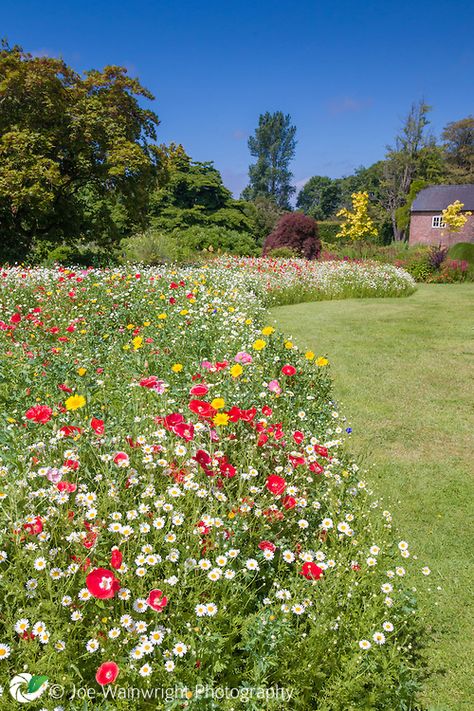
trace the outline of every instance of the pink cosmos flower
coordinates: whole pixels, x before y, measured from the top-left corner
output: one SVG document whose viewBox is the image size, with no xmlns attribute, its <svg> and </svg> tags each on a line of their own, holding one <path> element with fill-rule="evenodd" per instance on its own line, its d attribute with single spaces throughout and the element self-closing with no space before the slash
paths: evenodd
<svg viewBox="0 0 474 711">
<path fill-rule="evenodd" d="M 238 363 L 247 364 L 252 363 L 253 359 L 251 355 L 248 353 L 243 351 L 238 353 L 237 353 L 234 360 Z"/>
<path fill-rule="evenodd" d="M 281 392 L 281 388 L 277 380 L 271 380 L 268 385 L 268 389 L 272 392 L 276 394 L 280 394 Z"/>
</svg>

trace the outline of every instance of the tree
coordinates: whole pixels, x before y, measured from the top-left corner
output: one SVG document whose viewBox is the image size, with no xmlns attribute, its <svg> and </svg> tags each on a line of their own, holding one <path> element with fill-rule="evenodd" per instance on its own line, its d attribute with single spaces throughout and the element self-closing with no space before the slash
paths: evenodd
<svg viewBox="0 0 474 711">
<path fill-rule="evenodd" d="M 156 138 L 157 115 L 141 106 L 141 100 L 154 98 L 138 81 L 127 76 L 126 68 L 108 65 L 103 71 L 92 70 L 80 76 L 60 59 L 48 57 L 34 57 L 17 46 L 11 47 L 3 41 L 0 51 L 0 228 L 5 250 L 20 258 L 24 256 L 35 239 L 61 240 L 101 236 L 106 242 L 117 238 L 118 234 L 144 221 L 146 213 L 147 189 L 153 176 L 155 157 L 147 142 Z"/>
<path fill-rule="evenodd" d="M 401 129 L 395 140 L 395 147 L 389 147 L 384 165 L 382 186 L 384 206 L 390 214 L 392 222 L 394 238 L 398 241 L 404 239 L 405 233 L 397 225 L 396 210 L 404 204 L 412 181 L 416 175 L 422 149 L 435 144 L 433 138 L 426 135 L 425 129 L 429 125 L 428 114 L 431 108 L 421 99 L 418 103 L 413 103 Z"/>
<path fill-rule="evenodd" d="M 285 116 L 281 111 L 272 114 L 267 112 L 259 117 L 259 123 L 254 136 L 249 137 L 248 146 L 252 157 L 256 158 L 256 162 L 249 167 L 250 185 L 242 192 L 242 199 L 251 200 L 259 196 L 269 197 L 273 199 L 278 206 L 284 209 L 290 209 L 290 199 L 296 189 L 291 185 L 292 175 L 289 169 L 289 165 L 294 156 L 296 144 L 295 136 L 296 127 L 291 125 L 291 118 L 289 114 Z"/>
<path fill-rule="evenodd" d="M 244 204 L 244 211 L 248 216 L 252 223 L 252 232 L 257 242 L 262 245 L 265 239 L 273 230 L 276 224 L 282 215 L 284 211 L 270 198 L 259 196 L 253 200 Z"/>
<path fill-rule="evenodd" d="M 301 257 L 311 260 L 318 258 L 321 250 L 321 244 L 318 238 L 318 229 L 317 222 L 312 218 L 301 213 L 296 212 L 283 215 L 278 222 L 274 230 L 266 239 L 264 245 L 263 254 L 267 255 L 276 249 L 287 248 Z"/>
<path fill-rule="evenodd" d="M 158 229 L 170 232 L 179 229 L 185 229 L 195 226 L 219 226 L 242 232 L 252 232 L 252 222 L 245 209 L 245 203 L 233 199 L 232 194 L 223 184 L 221 175 L 211 162 L 195 162 L 185 153 L 183 146 L 170 145 L 157 148 L 159 178 L 150 198 L 150 215 L 152 226 Z"/>
<path fill-rule="evenodd" d="M 352 195 L 352 210 L 343 207 L 336 216 L 343 218 L 340 230 L 337 237 L 348 238 L 355 242 L 372 239 L 378 236 L 378 232 L 372 219 L 369 214 L 368 210 L 369 196 L 367 192 L 357 192 Z"/>
<path fill-rule="evenodd" d="M 447 124 L 442 133 L 442 138 L 444 142 L 444 148 L 446 160 L 450 174 L 450 179 L 456 182 L 470 182 L 474 181 L 474 117 L 470 116 L 469 117 L 453 122 Z"/>
<path fill-rule="evenodd" d="M 327 220 L 336 213 L 341 201 L 341 188 L 340 181 L 332 179 L 326 176 L 312 176 L 305 184 L 298 194 L 296 206 L 304 211 L 305 214 L 309 215 L 318 220 Z"/>
<path fill-rule="evenodd" d="M 442 212 L 442 220 L 446 225 L 451 233 L 459 233 L 463 228 L 472 212 L 468 211 L 462 211 L 465 204 L 457 200 L 455 202 L 447 206 Z"/>
</svg>

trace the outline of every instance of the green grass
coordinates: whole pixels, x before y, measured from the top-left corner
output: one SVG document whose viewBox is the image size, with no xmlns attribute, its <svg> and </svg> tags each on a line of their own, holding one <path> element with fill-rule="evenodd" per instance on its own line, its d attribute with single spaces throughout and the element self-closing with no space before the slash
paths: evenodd
<svg viewBox="0 0 474 711">
<path fill-rule="evenodd" d="M 420 285 L 415 295 L 400 299 L 370 299 L 309 303 L 272 309 L 277 325 L 298 344 L 330 359 L 335 389 L 341 411 L 348 417 L 353 428 L 352 447 L 369 471 L 368 477 L 391 511 L 401 535 L 409 541 L 412 552 L 431 568 L 430 592 L 420 597 L 420 604 L 431 628 L 431 640 L 427 651 L 430 671 L 422 698 L 423 706 L 433 711 L 466 711 L 474 708 L 474 678 L 472 663 L 474 657 L 472 576 L 474 483 L 472 473 L 474 381 L 474 352 L 473 329 L 474 284 L 449 285 Z"/>
<path fill-rule="evenodd" d="M 448 255 L 450 259 L 457 260 L 462 260 L 466 261 L 470 263 L 474 263 L 474 244 L 461 242 L 454 245 L 449 249 Z"/>
</svg>

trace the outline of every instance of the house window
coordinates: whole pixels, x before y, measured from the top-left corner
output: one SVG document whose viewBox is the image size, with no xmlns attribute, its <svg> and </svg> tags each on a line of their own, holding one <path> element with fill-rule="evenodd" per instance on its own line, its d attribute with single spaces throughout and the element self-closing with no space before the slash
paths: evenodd
<svg viewBox="0 0 474 711">
<path fill-rule="evenodd" d="M 432 217 L 432 228 L 445 228 L 446 224 L 442 221 L 442 219 L 441 215 L 437 215 Z"/>
</svg>

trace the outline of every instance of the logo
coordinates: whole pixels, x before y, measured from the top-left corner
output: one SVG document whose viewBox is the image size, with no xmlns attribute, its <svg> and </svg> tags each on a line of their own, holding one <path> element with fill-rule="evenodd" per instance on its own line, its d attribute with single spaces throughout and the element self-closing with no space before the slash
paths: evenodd
<svg viewBox="0 0 474 711">
<path fill-rule="evenodd" d="M 33 675 L 25 672 L 14 676 L 10 683 L 10 694 L 18 703 L 27 703 L 38 699 L 44 692 L 48 685 L 48 677 L 41 675 Z"/>
</svg>

